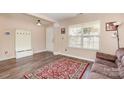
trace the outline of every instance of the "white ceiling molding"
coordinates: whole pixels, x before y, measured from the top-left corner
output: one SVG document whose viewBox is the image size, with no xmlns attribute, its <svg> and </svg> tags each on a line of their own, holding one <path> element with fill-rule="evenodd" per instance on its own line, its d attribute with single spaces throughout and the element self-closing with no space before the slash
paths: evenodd
<svg viewBox="0 0 124 93">
<path fill-rule="evenodd" d="M 70 18 L 72 18 L 81 14 L 83 13 L 26 13 L 29 15 L 37 17 L 49 22 L 53 23 L 55 27 L 59 27 L 60 26 L 59 23 L 60 21 Z"/>
<path fill-rule="evenodd" d="M 46 16 L 39 13 L 26 13 L 29 15 L 33 16 L 38 17 L 47 21 L 49 21 L 55 23 L 56 23 L 56 21 Z"/>
<path fill-rule="evenodd" d="M 41 18 L 47 21 L 54 22 L 56 23 L 57 22 L 70 18 L 72 18 L 78 15 L 81 15 L 83 13 L 28 13 L 28 15 L 30 15 Z"/>
<path fill-rule="evenodd" d="M 63 20 L 77 16 L 77 13 L 39 13 L 42 15 L 50 18 L 58 22 Z"/>
</svg>

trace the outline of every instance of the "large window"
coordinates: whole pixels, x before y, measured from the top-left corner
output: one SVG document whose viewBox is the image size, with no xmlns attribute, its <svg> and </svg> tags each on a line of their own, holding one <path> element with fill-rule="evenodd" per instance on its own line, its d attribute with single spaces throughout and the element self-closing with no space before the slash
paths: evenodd
<svg viewBox="0 0 124 93">
<path fill-rule="evenodd" d="M 78 25 L 70 26 L 69 29 L 69 47 L 80 48 L 86 49 L 99 50 L 99 38 L 100 26 L 100 22 L 91 22 L 93 23 L 89 23 L 82 25 Z"/>
</svg>

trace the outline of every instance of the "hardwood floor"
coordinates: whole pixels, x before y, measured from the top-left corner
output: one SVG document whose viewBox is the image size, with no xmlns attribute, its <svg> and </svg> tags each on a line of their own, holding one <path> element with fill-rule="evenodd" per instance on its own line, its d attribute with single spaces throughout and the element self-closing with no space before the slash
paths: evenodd
<svg viewBox="0 0 124 93">
<path fill-rule="evenodd" d="M 15 60 L 17 59 L 11 59 L 3 61 L 0 61 L 0 78 L 3 79 L 24 79 L 24 75 L 26 72 L 30 72 L 35 70 L 48 63 L 53 62 L 63 57 L 67 57 L 66 56 L 60 55 L 53 55 L 53 53 L 51 52 L 43 52 L 41 53 L 35 54 L 35 55 L 19 59 Z M 89 75 L 91 67 L 92 67 L 92 62 L 86 61 L 91 64 L 89 66 L 87 69 L 84 74 L 82 78 L 85 78 L 83 79 L 87 78 L 88 74 Z M 85 60 L 75 59 L 77 58 L 73 58 L 71 59 L 83 61 Z M 71 58 L 70 56 L 69 58 Z"/>
</svg>

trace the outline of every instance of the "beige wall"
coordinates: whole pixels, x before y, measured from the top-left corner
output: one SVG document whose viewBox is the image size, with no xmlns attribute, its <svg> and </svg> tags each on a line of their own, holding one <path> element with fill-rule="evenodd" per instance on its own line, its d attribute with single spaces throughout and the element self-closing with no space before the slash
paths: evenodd
<svg viewBox="0 0 124 93">
<path fill-rule="evenodd" d="M 68 45 L 68 26 L 71 25 L 83 23 L 99 20 L 101 22 L 101 26 L 100 43 L 100 51 L 105 53 L 114 54 L 115 50 L 117 49 L 117 45 L 116 38 L 112 38 L 112 33 L 115 33 L 113 32 L 109 32 L 105 31 L 105 23 L 108 22 L 115 21 L 119 21 L 123 22 L 119 29 L 121 47 L 124 47 L 124 25 L 124 14 L 83 14 L 83 15 L 60 22 L 61 26 L 62 27 L 66 27 L 66 31 L 67 31 L 65 35 L 61 35 L 60 30 L 60 28 L 57 28 L 56 27 L 54 35 L 55 33 L 54 42 L 55 40 L 54 47 L 54 51 L 57 52 L 66 54 L 79 57 L 91 59 L 94 59 L 96 51 L 91 50 L 87 50 L 75 48 L 69 48 Z M 35 24 L 36 20 L 35 17 L 28 16 L 24 14 L 0 14 L 0 59 L 15 57 L 15 33 L 16 29 L 23 29 L 32 31 L 32 43 L 33 49 L 35 53 L 41 51 L 45 49 L 45 41 L 46 43 L 45 36 L 45 28 L 44 26 L 40 27 Z M 9 32 L 12 34 L 6 37 L 5 32 Z M 5 51 L 8 51 L 8 54 L 5 54 Z M 69 51 L 65 51 L 66 48 Z M 63 38 L 65 39 L 62 39 Z"/>
<path fill-rule="evenodd" d="M 98 50 L 105 53 L 114 54 L 117 48 L 117 43 L 116 38 L 114 38 L 113 39 L 112 34 L 115 32 L 105 31 L 105 23 L 108 22 L 119 21 L 123 22 L 123 23 L 119 28 L 120 39 L 120 43 L 121 47 L 124 47 L 124 18 L 124 14 L 96 14 L 89 13 L 88 15 L 88 13 L 86 14 L 80 15 L 80 16 L 69 19 L 61 22 L 61 27 L 65 27 L 67 32 L 66 33 L 65 35 L 61 35 L 60 32 L 60 28 L 59 30 L 55 32 L 55 52 L 58 52 L 70 55 L 84 58 L 93 59 L 95 58 L 96 51 L 90 50 L 81 49 L 75 48 L 69 48 L 68 45 L 68 26 L 71 25 L 77 24 L 90 22 L 99 20 L 101 24 L 100 39 L 100 50 Z M 69 49 L 67 50 L 69 51 L 65 51 L 65 48 Z M 64 38 L 63 40 L 61 39 Z"/>
<path fill-rule="evenodd" d="M 32 45 L 34 53 L 39 52 L 45 49 L 45 28 L 44 26 L 40 27 L 42 26 L 37 26 L 36 23 L 36 18 L 34 17 L 23 14 L 0 14 L 0 59 L 4 59 L 8 58 L 15 57 L 15 33 L 16 29 L 21 29 L 28 30 L 32 31 Z M 7 36 L 6 34 L 5 36 L 5 32 L 10 32 L 11 34 Z M 5 51 L 8 51 L 8 54 L 5 54 Z"/>
</svg>

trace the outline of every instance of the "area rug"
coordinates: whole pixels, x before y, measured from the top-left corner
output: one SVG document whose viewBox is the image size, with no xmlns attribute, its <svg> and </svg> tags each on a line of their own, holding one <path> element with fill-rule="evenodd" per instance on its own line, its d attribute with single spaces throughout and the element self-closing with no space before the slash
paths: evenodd
<svg viewBox="0 0 124 93">
<path fill-rule="evenodd" d="M 89 64 L 90 63 L 80 61 L 74 60 L 67 58 L 62 58 L 64 59 L 60 59 L 54 62 L 50 63 L 49 63 L 45 65 L 39 69 L 33 72 L 25 74 L 24 77 L 27 79 L 81 79 L 83 75 Z"/>
</svg>

